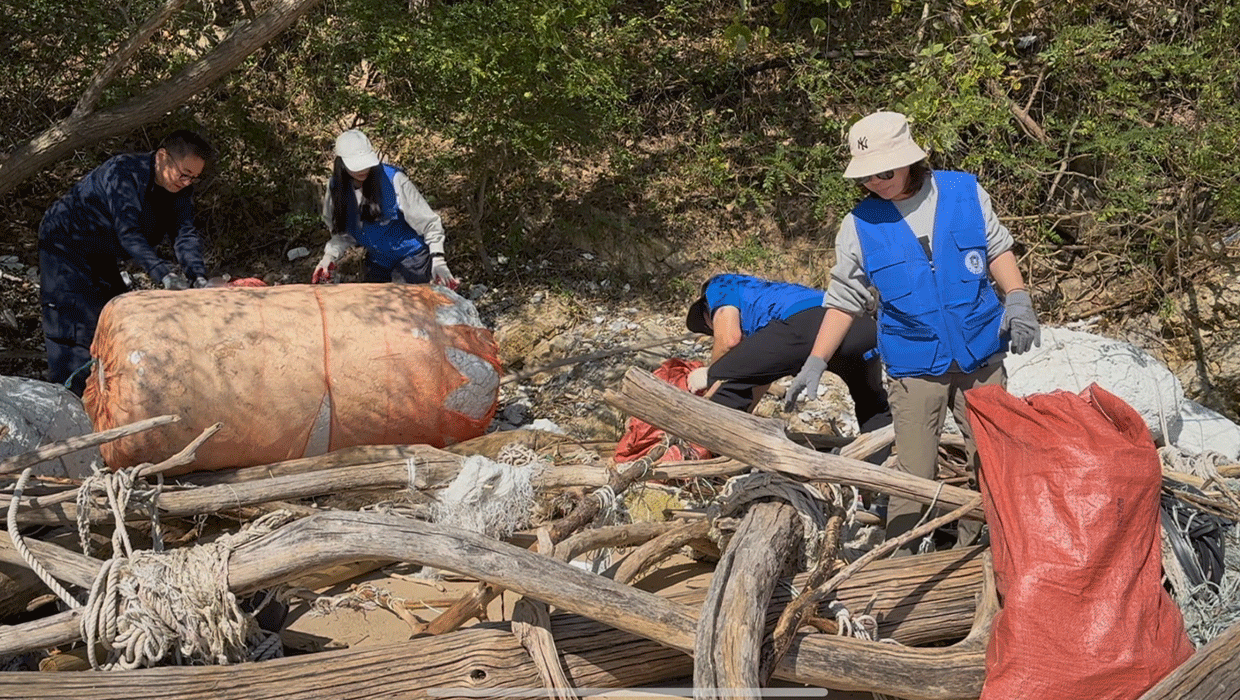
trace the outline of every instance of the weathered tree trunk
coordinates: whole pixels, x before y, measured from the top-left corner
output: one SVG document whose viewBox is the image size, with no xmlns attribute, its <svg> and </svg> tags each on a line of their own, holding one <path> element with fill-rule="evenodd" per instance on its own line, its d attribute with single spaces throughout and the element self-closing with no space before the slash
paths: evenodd
<svg viewBox="0 0 1240 700">
<path fill-rule="evenodd" d="M 1230 628 L 1207 644 L 1170 674 L 1141 696 L 1138 700 L 1235 700 L 1240 697 L 1240 624 L 1233 624 Z"/>
<path fill-rule="evenodd" d="M 822 453 L 796 445 L 785 437 L 785 424 L 777 419 L 762 418 L 724 407 L 678 389 L 643 370 L 635 368 L 626 373 L 619 391 L 606 393 L 607 402 L 655 426 L 705 447 L 716 453 L 734 458 L 764 471 L 774 471 L 806 480 L 835 482 L 873 490 L 928 504 L 933 502 L 948 510 L 964 505 L 976 496 L 976 492 L 925 479 L 840 456 Z M 979 520 L 985 517 L 980 505 L 965 517 Z"/>
<path fill-rule="evenodd" d="M 0 162 L 0 197 L 27 178 L 77 149 L 108 137 L 124 134 L 160 118 L 226 74 L 317 4 L 319 0 L 274 0 L 267 10 L 255 19 L 240 24 L 209 54 L 166 81 L 152 87 L 145 93 L 119 105 L 100 111 L 76 111 L 20 146 Z M 102 91 L 103 87 L 92 85 L 91 89 Z"/>
<path fill-rule="evenodd" d="M 354 513 L 327 513 L 297 521 L 234 551 L 229 560 L 229 588 L 243 593 L 282 582 L 311 570 L 359 559 L 388 559 L 413 562 L 466 574 L 690 654 L 697 626 L 693 608 L 638 590 L 569 565 L 501 542 L 439 526 L 391 516 Z M 912 700 L 941 700 L 976 696 L 984 673 L 982 650 L 947 648 L 916 649 L 815 634 L 798 636 L 786 658 L 775 669 L 776 678 L 821 687 L 891 693 Z M 0 629 L 0 655 L 55 646 L 78 638 L 77 610 L 43 619 L 36 625 L 18 625 Z M 260 666 L 246 667 L 238 682 L 249 685 Z M 392 668 L 387 660 L 375 663 L 374 667 Z M 66 690 L 67 697 L 91 697 Z M 215 698 L 228 696 L 217 686 Z M 89 674 L 98 683 L 99 674 Z"/>
<path fill-rule="evenodd" d="M 694 656 L 694 697 L 700 700 L 737 697 L 742 690 L 751 695 L 762 684 L 759 672 L 767 608 L 786 561 L 795 549 L 794 539 L 800 532 L 796 508 L 784 502 L 756 503 L 749 508 L 717 567 L 699 617 Z"/>
</svg>

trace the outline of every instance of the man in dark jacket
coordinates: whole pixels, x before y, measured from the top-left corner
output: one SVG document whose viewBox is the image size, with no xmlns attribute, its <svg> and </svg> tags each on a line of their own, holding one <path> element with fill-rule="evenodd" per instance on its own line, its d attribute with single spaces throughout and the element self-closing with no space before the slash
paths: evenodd
<svg viewBox="0 0 1240 700">
<path fill-rule="evenodd" d="M 167 290 L 206 286 L 207 276 L 199 236 L 193 224 L 192 187 L 216 152 L 202 136 L 182 129 L 167 136 L 155 152 L 115 155 L 86 176 L 47 210 L 40 225 L 39 236 L 42 317 L 49 368 L 48 381 L 62 383 L 73 377 L 68 387 L 80 396 L 84 388 L 90 355 L 90 347 L 101 311 L 109 300 L 128 290 L 120 275 L 119 260 L 133 259 Z M 179 266 L 160 257 L 154 248 L 166 238 L 170 239 Z"/>
<path fill-rule="evenodd" d="M 796 374 L 808 357 L 825 311 L 823 291 L 799 285 L 734 274 L 715 275 L 703 285 L 701 297 L 692 305 L 685 320 L 689 331 L 712 335 L 714 343 L 710 365 L 690 375 L 690 389 L 707 388 L 722 380 L 710 400 L 739 410 L 751 411 L 772 381 Z M 872 317 L 867 323 L 861 319 L 823 369 L 836 374 L 843 379 L 854 402 L 856 419 L 862 431 L 870 431 L 891 422 L 881 363 L 876 352 L 876 325 Z"/>
</svg>

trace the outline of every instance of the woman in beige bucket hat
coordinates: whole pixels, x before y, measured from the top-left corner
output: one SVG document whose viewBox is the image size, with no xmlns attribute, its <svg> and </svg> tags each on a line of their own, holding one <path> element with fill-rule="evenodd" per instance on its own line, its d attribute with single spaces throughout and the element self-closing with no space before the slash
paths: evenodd
<svg viewBox="0 0 1240 700">
<path fill-rule="evenodd" d="M 789 390 L 789 403 L 794 403 L 802 391 L 816 391 L 826 357 L 831 357 L 855 318 L 877 307 L 879 351 L 890 379 L 888 389 L 893 415 L 899 469 L 918 476 L 935 479 L 939 438 L 948 407 L 965 435 L 970 468 L 976 469 L 976 452 L 966 414 L 964 392 L 976 386 L 1006 383 L 1001 357 L 1006 350 L 1021 354 L 1040 341 L 1040 327 L 1012 250 L 1013 238 L 992 210 L 990 198 L 972 174 L 929 170 L 926 153 L 913 141 L 905 115 L 884 110 L 858 120 L 849 131 L 850 161 L 843 175 L 860 185 L 866 196 L 843 220 L 836 241 L 836 260 L 824 304 L 828 307 L 811 354 Z M 888 509 L 886 533 L 889 538 L 911 530 L 922 517 L 924 505 L 892 496 Z M 966 533 L 962 522 L 961 543 L 976 536 L 976 531 Z"/>
</svg>

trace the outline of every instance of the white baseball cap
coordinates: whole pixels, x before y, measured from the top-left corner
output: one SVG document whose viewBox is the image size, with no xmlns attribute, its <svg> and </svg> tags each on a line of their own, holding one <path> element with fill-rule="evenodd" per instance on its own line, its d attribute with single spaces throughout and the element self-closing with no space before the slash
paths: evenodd
<svg viewBox="0 0 1240 700">
<path fill-rule="evenodd" d="M 844 178 L 862 178 L 913 164 L 924 159 L 928 156 L 911 138 L 907 118 L 901 113 L 880 111 L 866 116 L 854 124 L 849 130 L 849 145 L 852 158 L 844 173 Z"/>
<path fill-rule="evenodd" d="M 363 132 L 355 128 L 342 133 L 337 137 L 335 145 L 335 154 L 342 159 L 345 167 L 352 172 L 364 171 L 378 165 L 380 161 L 369 140 Z"/>
</svg>

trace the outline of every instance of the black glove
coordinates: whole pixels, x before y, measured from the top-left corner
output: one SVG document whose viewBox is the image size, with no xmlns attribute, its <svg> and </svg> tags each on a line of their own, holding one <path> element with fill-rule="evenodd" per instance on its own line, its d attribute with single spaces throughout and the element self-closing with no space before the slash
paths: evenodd
<svg viewBox="0 0 1240 700">
<path fill-rule="evenodd" d="M 1009 333 L 1010 339 L 1009 349 L 1014 353 L 1019 354 L 1026 352 L 1033 346 L 1040 346 L 1040 325 L 1032 305 L 1030 296 L 1026 290 L 1020 289 L 1008 293 L 1005 302 L 1004 316 L 1001 322 L 1000 333 Z"/>
</svg>

